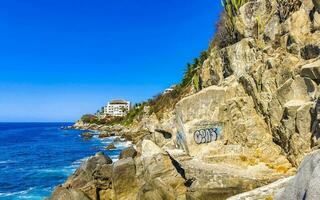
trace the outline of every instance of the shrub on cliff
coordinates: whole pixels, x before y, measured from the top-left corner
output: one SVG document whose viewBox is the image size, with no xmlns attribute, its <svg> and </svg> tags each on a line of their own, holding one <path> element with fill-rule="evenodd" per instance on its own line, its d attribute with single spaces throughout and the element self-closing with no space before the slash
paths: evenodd
<svg viewBox="0 0 320 200">
<path fill-rule="evenodd" d="M 140 104 L 135 104 L 133 108 L 131 109 L 123 120 L 122 123 L 124 125 L 128 125 L 132 124 L 135 119 L 136 119 L 140 120 L 139 119 L 142 115 L 144 108 L 146 104 L 145 102 Z"/>
<path fill-rule="evenodd" d="M 224 8 L 224 12 L 220 15 L 220 19 L 216 26 L 216 33 L 214 39 L 213 39 L 209 49 L 213 48 L 213 46 L 216 46 L 220 48 L 223 48 L 231 44 L 233 44 L 240 40 L 242 36 L 241 36 L 235 28 L 235 15 L 236 17 L 240 8 L 240 7 L 252 0 L 221 0 L 221 2 Z"/>
<path fill-rule="evenodd" d="M 180 85 L 182 86 L 180 87 L 185 87 L 189 85 L 192 81 L 192 80 L 197 73 L 199 73 L 199 70 L 204 62 L 208 57 L 208 52 L 206 51 L 202 51 L 199 57 L 200 58 L 195 58 L 192 64 L 188 63 L 187 65 L 187 68 L 184 74 L 184 76 Z"/>
<path fill-rule="evenodd" d="M 86 114 L 81 117 L 81 121 L 83 121 L 85 123 L 95 123 L 99 120 L 98 119 L 95 115 L 88 114 Z"/>
</svg>

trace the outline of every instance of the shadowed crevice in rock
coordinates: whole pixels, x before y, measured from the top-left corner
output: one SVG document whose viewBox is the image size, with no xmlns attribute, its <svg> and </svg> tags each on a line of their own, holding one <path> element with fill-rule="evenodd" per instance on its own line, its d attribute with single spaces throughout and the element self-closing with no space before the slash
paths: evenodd
<svg viewBox="0 0 320 200">
<path fill-rule="evenodd" d="M 223 51 L 221 57 L 222 55 L 223 65 L 223 77 L 226 78 L 232 75 L 233 73 L 233 71 L 230 66 L 230 63 L 227 52 L 225 51 Z"/>
<path fill-rule="evenodd" d="M 155 131 L 161 133 L 165 139 L 171 139 L 172 137 L 172 133 L 169 132 L 161 129 L 155 129 Z"/>
<path fill-rule="evenodd" d="M 301 57 L 306 60 L 308 60 L 316 58 L 320 55 L 320 48 L 318 46 L 310 44 L 311 45 L 307 45 L 300 50 Z"/>
<path fill-rule="evenodd" d="M 176 170 L 181 176 L 185 181 L 184 185 L 187 187 L 190 187 L 194 181 L 194 179 L 187 179 L 185 174 L 185 170 L 186 169 L 182 168 L 181 164 L 177 161 L 167 152 L 172 163 Z"/>
<path fill-rule="evenodd" d="M 183 179 L 187 180 L 185 174 L 185 170 L 182 168 L 180 163 L 178 162 L 167 152 L 171 161 L 173 165 L 177 171 L 181 176 Z"/>
</svg>

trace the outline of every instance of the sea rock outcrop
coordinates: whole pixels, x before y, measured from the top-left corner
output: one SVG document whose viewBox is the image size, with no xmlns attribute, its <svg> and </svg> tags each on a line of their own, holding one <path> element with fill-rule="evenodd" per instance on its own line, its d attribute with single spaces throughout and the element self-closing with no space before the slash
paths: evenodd
<svg viewBox="0 0 320 200">
<path fill-rule="evenodd" d="M 71 176 L 68 179 L 63 185 L 56 188 L 52 195 L 49 199 L 52 200 L 59 200 L 64 197 L 76 200 L 77 199 L 86 199 L 95 200 L 99 199 L 99 193 L 112 188 L 112 160 L 107 156 L 102 153 L 97 153 L 95 156 L 88 158 L 88 160 L 81 165 L 79 169 L 77 169 L 75 173 Z"/>
<path fill-rule="evenodd" d="M 104 148 L 107 150 L 112 150 L 116 149 L 116 145 L 115 147 L 114 143 L 110 143 L 109 145 Z"/>
<path fill-rule="evenodd" d="M 85 139 L 89 139 L 93 138 L 94 135 L 90 132 L 84 132 L 86 133 L 82 133 L 81 136 L 81 137 Z"/>
</svg>

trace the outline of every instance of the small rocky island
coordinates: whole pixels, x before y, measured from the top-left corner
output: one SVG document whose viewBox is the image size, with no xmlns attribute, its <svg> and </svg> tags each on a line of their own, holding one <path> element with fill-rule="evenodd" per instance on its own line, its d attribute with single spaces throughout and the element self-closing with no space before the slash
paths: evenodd
<svg viewBox="0 0 320 200">
<path fill-rule="evenodd" d="M 203 52 L 188 68 L 181 84 L 148 101 L 137 105 L 123 117 L 105 120 L 95 116 L 88 120 L 79 120 L 72 128 L 110 132 L 133 142 L 134 146 L 122 151 L 119 161 L 114 162 L 102 152 L 92 156 L 63 184 L 57 187 L 48 200 L 211 200 L 236 200 L 257 199 L 294 200 L 298 199 L 311 200 L 320 199 L 319 173 L 320 162 L 319 141 L 320 131 L 320 0 L 255 0 L 237 1 L 223 0 L 226 9 L 221 18 L 216 34 L 207 51 Z"/>
</svg>

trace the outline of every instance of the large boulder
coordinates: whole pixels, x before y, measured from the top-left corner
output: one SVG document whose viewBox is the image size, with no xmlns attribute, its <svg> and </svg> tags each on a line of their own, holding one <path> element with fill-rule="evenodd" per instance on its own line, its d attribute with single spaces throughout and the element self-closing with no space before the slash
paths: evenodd
<svg viewBox="0 0 320 200">
<path fill-rule="evenodd" d="M 140 188 L 139 195 L 142 199 L 151 199 L 148 197 L 153 196 L 162 197 L 165 199 L 177 199 L 181 198 L 185 196 L 186 188 L 184 184 L 185 182 L 183 171 L 180 171 L 179 165 L 168 153 L 164 151 L 150 140 L 143 140 L 142 145 L 141 163 L 142 165 L 142 174 L 143 178 L 146 183 L 143 187 Z"/>
<path fill-rule="evenodd" d="M 113 174 L 112 179 L 113 183 L 113 187 L 115 194 L 115 198 L 118 200 L 125 200 L 136 199 L 136 196 L 138 192 L 138 187 L 136 175 L 136 168 L 134 160 L 131 158 L 125 158 L 127 159 L 122 159 L 114 163 L 113 170 Z"/>
<path fill-rule="evenodd" d="M 283 199 L 290 200 L 300 199 L 307 200 L 316 200 L 320 199 L 320 192 L 319 188 L 320 182 L 320 150 L 318 150 L 306 156 L 299 168 L 297 175 L 293 178 L 285 189 L 285 190 L 281 192 L 276 195 L 275 200 L 285 200 Z"/>
<path fill-rule="evenodd" d="M 225 102 L 226 94 L 226 88 L 214 86 L 211 86 L 195 94 L 187 97 L 178 102 L 175 109 L 176 111 L 177 125 L 178 133 L 176 137 L 176 142 L 185 148 L 184 150 L 191 155 L 195 155 L 199 150 L 204 148 L 214 141 L 211 137 L 212 133 L 200 133 L 196 135 L 200 137 L 195 137 L 197 129 L 207 128 L 208 131 L 214 128 L 214 124 L 220 122 L 219 115 L 220 111 L 219 106 Z M 207 137 L 212 140 L 201 141 L 199 140 Z"/>
</svg>

